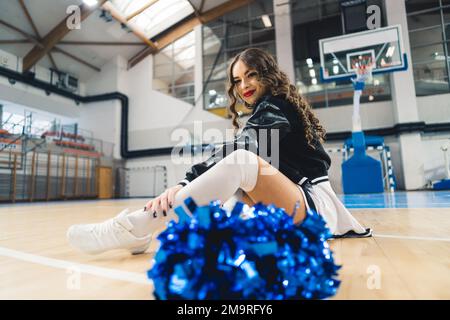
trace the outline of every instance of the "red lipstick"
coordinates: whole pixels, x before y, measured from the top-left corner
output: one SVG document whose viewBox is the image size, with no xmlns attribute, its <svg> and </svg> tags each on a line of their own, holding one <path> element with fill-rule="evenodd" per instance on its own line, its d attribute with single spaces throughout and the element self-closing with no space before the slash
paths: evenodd
<svg viewBox="0 0 450 320">
<path fill-rule="evenodd" d="M 253 95 L 256 90 L 250 90 L 244 93 L 244 97 L 249 97 Z"/>
</svg>

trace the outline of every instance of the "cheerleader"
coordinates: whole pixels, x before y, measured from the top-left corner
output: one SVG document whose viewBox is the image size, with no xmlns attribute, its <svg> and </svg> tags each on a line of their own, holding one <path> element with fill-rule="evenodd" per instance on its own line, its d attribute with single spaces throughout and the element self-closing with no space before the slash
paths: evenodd
<svg viewBox="0 0 450 320">
<path fill-rule="evenodd" d="M 67 235 L 71 245 L 87 253 L 95 254 L 114 249 L 127 249 L 134 254 L 143 253 L 149 247 L 154 231 L 164 226 L 168 220 L 174 219 L 174 208 L 184 205 L 183 201 L 190 196 L 199 205 L 206 205 L 213 200 L 220 200 L 223 204 L 236 199 L 250 205 L 261 202 L 283 208 L 291 215 L 295 223 L 301 223 L 305 216 L 306 210 L 312 209 L 321 214 L 335 238 L 350 237 L 371 237 L 372 230 L 363 228 L 344 206 L 333 191 L 327 175 L 331 160 L 322 145 L 325 135 L 325 131 L 309 105 L 290 82 L 285 73 L 280 70 L 274 58 L 263 50 L 252 48 L 245 50 L 234 57 L 228 69 L 228 93 L 233 125 L 236 130 L 242 129 L 232 141 L 214 149 L 211 156 L 205 161 L 194 165 L 187 172 L 184 179 L 147 203 L 143 209 L 131 213 L 126 210 L 116 216 L 101 223 L 70 226 Z M 239 115 L 235 108 L 238 102 L 242 102 L 252 111 L 243 129 L 238 119 Z"/>
</svg>

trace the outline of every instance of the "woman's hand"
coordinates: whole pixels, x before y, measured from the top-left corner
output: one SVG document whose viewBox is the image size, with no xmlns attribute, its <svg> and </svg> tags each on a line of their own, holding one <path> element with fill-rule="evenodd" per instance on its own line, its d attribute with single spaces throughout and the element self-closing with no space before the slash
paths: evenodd
<svg viewBox="0 0 450 320">
<path fill-rule="evenodd" d="M 145 207 L 145 210 L 150 212 L 153 213 L 161 212 L 162 211 L 165 216 L 167 212 L 170 207 L 171 209 L 174 204 L 175 196 L 178 191 L 184 187 L 181 185 L 177 185 L 172 187 L 165 190 L 162 194 L 148 202 Z"/>
</svg>

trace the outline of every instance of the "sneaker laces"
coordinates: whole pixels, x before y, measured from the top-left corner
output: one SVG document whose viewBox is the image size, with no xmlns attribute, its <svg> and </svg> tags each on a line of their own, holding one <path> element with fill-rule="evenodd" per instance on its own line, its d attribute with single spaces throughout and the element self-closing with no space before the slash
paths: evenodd
<svg viewBox="0 0 450 320">
<path fill-rule="evenodd" d="M 112 218 L 102 223 L 94 225 L 91 231 L 95 236 L 100 238 L 101 237 L 106 234 L 110 233 L 114 228 L 117 228 L 117 223 L 115 220 L 115 218 Z"/>
<path fill-rule="evenodd" d="M 90 231 L 97 237 L 101 237 L 104 235 L 109 233 L 115 229 L 117 230 L 121 230 L 120 228 L 120 224 L 117 220 L 124 212 L 128 212 L 128 208 L 120 213 L 115 217 L 107 220 L 102 223 L 96 224 L 93 227 Z"/>
</svg>

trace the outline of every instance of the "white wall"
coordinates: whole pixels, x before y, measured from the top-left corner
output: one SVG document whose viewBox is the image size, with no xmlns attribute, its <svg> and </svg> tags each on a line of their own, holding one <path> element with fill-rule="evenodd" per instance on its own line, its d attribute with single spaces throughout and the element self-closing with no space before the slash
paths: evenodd
<svg viewBox="0 0 450 320">
<path fill-rule="evenodd" d="M 92 131 L 95 138 L 114 144 L 113 155 L 116 159 L 120 159 L 120 128 L 121 106 L 118 100 L 108 101 L 92 103 L 86 103 L 82 105 L 82 110 L 78 119 L 79 127 L 83 129 Z M 121 56 L 114 58 L 103 66 L 101 72 L 96 74 L 86 83 L 85 92 L 86 95 L 93 95 L 120 91 L 120 71 L 124 64 L 124 60 Z"/>
<path fill-rule="evenodd" d="M 450 94 L 439 94 L 441 95 L 436 95 L 421 97 L 417 97 L 417 101 L 419 112 L 419 116 L 420 120 L 429 123 L 435 123 L 450 122 Z"/>
<path fill-rule="evenodd" d="M 373 129 L 387 127 L 392 127 L 394 124 L 393 110 L 392 101 L 382 101 L 384 102 L 365 103 L 361 104 L 360 112 L 363 130 Z M 314 112 L 315 113 L 324 127 L 329 133 L 347 131 L 352 131 L 352 118 L 353 106 L 349 105 L 336 107 L 315 109 Z"/>
<path fill-rule="evenodd" d="M 419 121 L 423 121 L 428 124 L 450 122 L 450 94 L 441 94 L 421 97 L 417 97 L 417 102 L 419 114 Z M 367 103 L 361 104 L 361 113 L 362 125 L 364 130 L 387 127 L 391 127 L 395 125 L 393 113 L 393 106 L 392 101 L 383 101 L 385 102 Z M 334 132 L 351 131 L 351 125 L 352 105 L 315 109 L 314 111 L 328 132 Z"/>
<path fill-rule="evenodd" d="M 435 182 L 442 179 L 446 178 L 444 154 L 440 147 L 446 146 L 448 150 L 450 146 L 450 135 L 447 133 L 442 133 L 440 134 L 432 134 L 423 135 L 422 137 L 425 162 L 424 170 L 425 172 L 425 178 L 427 182 Z M 450 157 L 450 154 L 447 150 L 447 153 Z"/>
<path fill-rule="evenodd" d="M 170 141 L 170 130 L 180 123 L 185 113 L 193 107 L 190 104 L 167 95 L 152 89 L 153 61 L 153 57 L 149 56 L 130 70 L 121 72 L 125 83 L 123 87 L 129 98 L 129 150 L 135 150 L 166 147 L 173 145 Z"/>
<path fill-rule="evenodd" d="M 400 148 L 400 155 L 402 162 L 401 170 L 403 171 L 403 179 L 399 182 L 408 190 L 412 190 L 422 188 L 425 184 L 423 151 L 420 133 L 403 133 L 398 135 L 398 139 Z M 413 68 L 411 67 L 406 70 L 401 72 L 396 72 L 391 74 L 391 88 L 394 106 L 393 112 L 397 124 L 419 121 L 419 113 L 415 91 L 413 72 Z M 404 50 L 408 57 L 411 57 L 411 53 L 406 12 L 405 1 L 385 1 L 385 8 L 387 23 L 390 25 L 400 25 L 402 29 L 402 38 L 404 45 Z"/>
<path fill-rule="evenodd" d="M 18 82 L 13 85 L 5 77 L 0 77 L 0 100 L 40 110 L 69 118 L 74 118 L 78 117 L 81 111 L 81 107 L 76 105 L 74 101 L 54 94 L 47 96 L 43 90 Z M 1 65 L 14 71 L 20 71 L 22 62 L 20 58 L 7 52 L 0 50 L 0 57 Z M 36 77 L 42 80 L 49 80 L 49 70 L 36 66 Z"/>
<path fill-rule="evenodd" d="M 276 53 L 279 66 L 281 70 L 285 72 L 292 83 L 295 83 L 294 61 L 293 54 L 292 41 L 293 37 L 292 32 L 292 26 L 290 5 L 289 1 L 281 0 L 273 0 L 275 23 L 276 45 Z"/>
<path fill-rule="evenodd" d="M 226 122 L 226 120 L 202 109 L 200 104 L 194 107 L 190 104 L 155 90 L 153 90 L 153 57 L 149 56 L 127 72 L 122 70 L 121 76 L 124 83 L 121 87 L 124 93 L 128 95 L 129 99 L 129 150 L 135 150 L 167 147 L 174 146 L 177 142 L 170 139 L 171 132 L 176 129 L 182 127 L 191 128 L 194 121 L 202 121 L 203 123 L 216 122 Z"/>
<path fill-rule="evenodd" d="M 126 167 L 131 169 L 136 168 L 142 167 L 165 166 L 167 170 L 167 183 L 169 187 L 174 185 L 178 182 L 184 178 L 184 174 L 188 169 L 190 165 L 174 165 L 169 154 L 169 156 L 160 156 L 150 157 L 135 159 L 131 159 L 126 162 Z M 137 190 L 141 191 L 146 189 L 146 185 L 150 182 L 142 179 L 138 176 L 134 176 L 135 179 L 130 179 L 130 190 Z M 134 194 L 129 194 L 132 196 Z"/>
<path fill-rule="evenodd" d="M 0 99 L 18 104 L 62 116 L 71 118 L 75 118 L 79 116 L 81 111 L 81 106 L 77 106 L 74 101 L 54 94 L 47 96 L 44 91 L 18 82 L 14 85 L 11 85 L 6 78 L 0 76 Z"/>
</svg>

